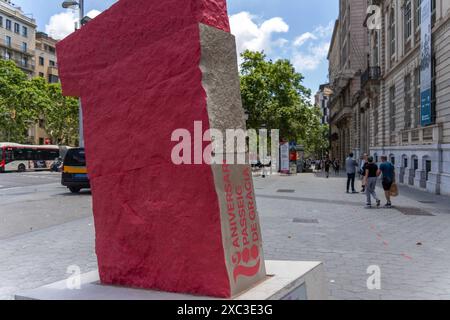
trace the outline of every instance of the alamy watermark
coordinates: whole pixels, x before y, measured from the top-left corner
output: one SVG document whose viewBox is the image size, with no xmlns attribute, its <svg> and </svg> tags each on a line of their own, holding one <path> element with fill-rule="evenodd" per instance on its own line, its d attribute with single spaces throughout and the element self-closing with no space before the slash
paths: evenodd
<svg viewBox="0 0 450 320">
<path fill-rule="evenodd" d="M 171 141 L 176 143 L 172 149 L 171 155 L 172 163 L 177 165 L 224 164 L 253 164 L 259 161 L 261 164 L 274 166 L 278 163 L 279 147 L 279 129 L 272 130 L 262 129 L 257 130 L 253 129 L 246 130 L 240 129 L 232 129 L 220 130 L 212 128 L 203 132 L 203 126 L 201 121 L 195 121 L 194 124 L 193 136 L 190 130 L 184 128 L 180 128 L 173 131 L 171 137 Z"/>
<path fill-rule="evenodd" d="M 369 5 L 366 12 L 368 16 L 367 21 L 367 26 L 369 30 L 381 30 L 382 26 L 382 15 L 380 6 L 376 5 Z"/>
<path fill-rule="evenodd" d="M 377 265 L 372 265 L 367 268 L 367 272 L 370 276 L 368 278 L 366 283 L 369 290 L 381 290 L 381 268 Z"/>
<path fill-rule="evenodd" d="M 80 290 L 81 288 L 81 268 L 77 265 L 71 265 L 67 267 L 66 273 L 70 274 L 66 281 L 66 287 L 70 290 Z"/>
</svg>

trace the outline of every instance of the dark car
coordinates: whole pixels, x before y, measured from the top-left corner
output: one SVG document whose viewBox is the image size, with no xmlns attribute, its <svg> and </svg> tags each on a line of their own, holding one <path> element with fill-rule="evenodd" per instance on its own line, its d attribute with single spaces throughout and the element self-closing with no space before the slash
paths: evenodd
<svg viewBox="0 0 450 320">
<path fill-rule="evenodd" d="M 72 193 L 78 193 L 81 189 L 86 188 L 90 188 L 90 183 L 89 178 L 87 172 L 86 163 L 85 152 L 84 148 L 74 148 L 68 150 L 64 159 L 63 165 L 62 178 L 61 182 L 63 186 L 67 186 Z"/>
</svg>

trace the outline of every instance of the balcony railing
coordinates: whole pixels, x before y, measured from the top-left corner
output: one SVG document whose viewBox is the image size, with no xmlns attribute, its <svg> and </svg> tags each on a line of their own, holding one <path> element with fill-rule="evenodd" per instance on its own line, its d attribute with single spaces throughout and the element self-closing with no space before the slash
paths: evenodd
<svg viewBox="0 0 450 320">
<path fill-rule="evenodd" d="M 13 51 L 22 53 L 23 54 L 30 56 L 34 56 L 35 55 L 35 51 L 28 48 L 29 47 L 25 48 L 21 45 L 19 45 L 13 42 L 11 43 L 8 42 L 4 39 L 0 39 L 0 47 L 2 47 L 13 50 Z"/>
<path fill-rule="evenodd" d="M 54 66 L 49 66 L 48 69 L 48 74 L 55 75 L 57 76 L 58 74 L 58 69 L 56 65 Z"/>
<path fill-rule="evenodd" d="M 374 67 L 371 67 L 367 68 L 365 72 L 362 73 L 361 78 L 361 88 L 364 88 L 370 80 L 371 81 L 377 81 L 381 80 L 381 68 L 378 66 Z"/>
<path fill-rule="evenodd" d="M 442 142 L 442 127 L 439 123 L 435 125 L 407 130 L 400 132 L 399 141 L 401 141 L 401 145 L 406 146 L 410 145 L 437 144 Z"/>
</svg>

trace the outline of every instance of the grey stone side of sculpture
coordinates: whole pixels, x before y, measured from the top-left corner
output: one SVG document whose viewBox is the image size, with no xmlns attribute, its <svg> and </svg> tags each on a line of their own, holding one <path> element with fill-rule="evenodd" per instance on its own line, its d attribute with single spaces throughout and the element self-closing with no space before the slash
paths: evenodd
<svg viewBox="0 0 450 320">
<path fill-rule="evenodd" d="M 235 38 L 232 34 L 200 23 L 201 57 L 200 66 L 203 76 L 202 84 L 207 94 L 207 103 L 210 125 L 209 127 L 225 131 L 227 129 L 246 129 L 246 125 L 242 105 L 240 89 L 240 84 L 237 60 Z"/>
<path fill-rule="evenodd" d="M 251 173 L 251 167 L 247 164 L 235 164 L 227 167 L 227 173 L 224 172 L 224 167 L 218 164 L 211 165 L 219 202 L 223 244 L 232 295 L 241 293 L 262 281 L 266 278 L 266 274 L 260 225 L 256 205 L 254 189 Z M 246 125 L 242 106 L 236 50 L 235 37 L 231 34 L 206 25 L 200 24 L 201 59 L 200 66 L 203 76 L 202 83 L 207 96 L 207 107 L 210 128 L 214 128 L 223 132 L 224 136 L 227 129 L 246 129 Z M 233 190 L 233 196 L 238 234 L 242 235 L 244 227 L 242 225 L 244 219 L 249 233 L 251 233 L 251 226 L 256 229 L 259 236 L 258 240 L 249 239 L 249 243 L 245 246 L 241 246 L 240 250 L 257 246 L 259 250 L 259 258 L 246 262 L 236 263 L 236 255 L 241 252 L 233 245 L 235 239 L 232 234 L 230 221 L 229 204 L 225 175 L 227 174 Z M 238 214 L 237 192 L 239 188 L 245 191 L 246 198 L 242 200 L 245 207 L 254 206 L 255 216 L 250 217 L 249 209 L 243 218 Z M 256 265 L 258 261 L 259 268 L 255 275 L 234 277 L 234 269 L 240 264 L 249 267 Z M 245 149 L 235 151 L 233 155 L 245 153 Z M 249 199 L 250 194 L 254 199 Z"/>
</svg>

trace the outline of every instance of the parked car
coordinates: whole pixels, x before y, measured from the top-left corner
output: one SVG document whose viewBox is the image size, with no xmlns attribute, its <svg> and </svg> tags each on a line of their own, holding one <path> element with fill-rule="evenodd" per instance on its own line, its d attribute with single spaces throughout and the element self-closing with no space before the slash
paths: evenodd
<svg viewBox="0 0 450 320">
<path fill-rule="evenodd" d="M 62 185 L 68 187 L 72 193 L 78 193 L 82 189 L 86 188 L 90 188 L 90 183 L 87 171 L 86 164 L 85 152 L 84 148 L 74 148 L 68 150 L 65 156 L 63 164 L 62 177 L 61 181 Z"/>
</svg>

